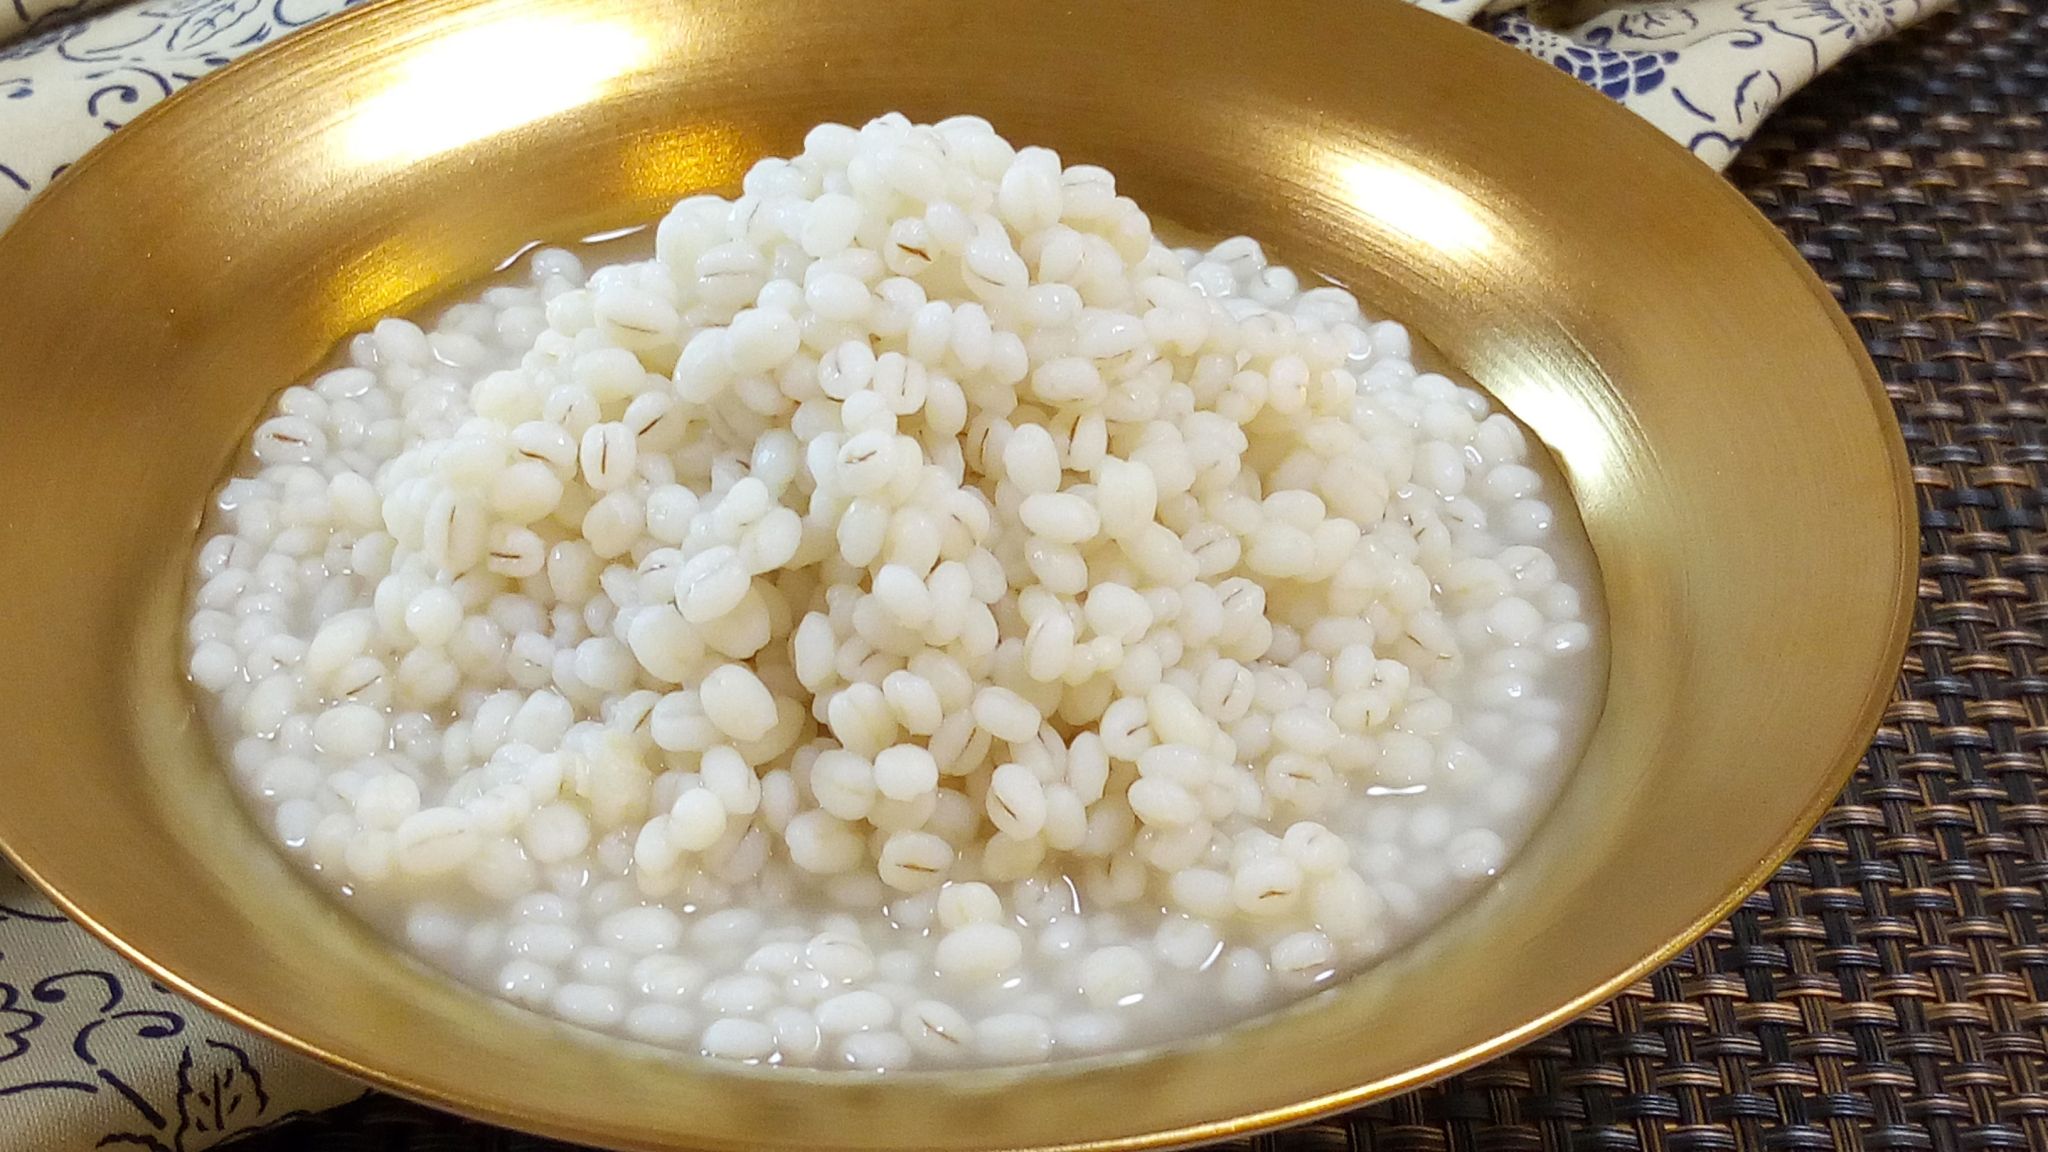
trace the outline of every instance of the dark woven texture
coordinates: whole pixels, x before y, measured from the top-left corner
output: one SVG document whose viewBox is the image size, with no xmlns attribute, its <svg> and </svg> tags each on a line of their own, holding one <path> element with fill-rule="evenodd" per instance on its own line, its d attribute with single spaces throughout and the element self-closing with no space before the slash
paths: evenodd
<svg viewBox="0 0 2048 1152">
<path fill-rule="evenodd" d="M 1894 401 L 1915 466 L 1924 547 L 1916 626 L 1894 700 L 1853 784 L 1791 862 L 1734 917 L 1647 981 L 1556 1035 L 1439 1086 L 1320 1123 L 1241 1143 L 1274 1149 L 1434 1152 L 1882 1149 L 1976 1152 L 2048 1148 L 2048 603 L 2048 45 L 2048 14 L 2009 0 L 1966 0 L 1961 9 L 1852 60 L 1773 117 L 1730 174 L 1827 280 L 1864 338 Z M 236 1145 L 237 1152 L 541 1152 L 566 1146 L 457 1121 L 386 1097 L 377 1097 Z"/>
</svg>

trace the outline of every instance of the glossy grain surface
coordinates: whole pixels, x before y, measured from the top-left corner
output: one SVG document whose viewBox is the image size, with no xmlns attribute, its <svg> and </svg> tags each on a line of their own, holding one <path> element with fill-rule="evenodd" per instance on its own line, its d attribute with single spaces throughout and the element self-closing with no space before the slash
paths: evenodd
<svg viewBox="0 0 2048 1152">
<path fill-rule="evenodd" d="M 1783 855 L 1830 800 L 1867 738 L 1898 662 L 1912 587 L 1912 514 L 1898 432 L 1852 333 L 1790 248 L 1730 189 L 1655 132 L 1553 71 L 1456 26 L 1392 3 L 1038 3 L 1033 0 L 411 0 L 376 5 L 284 43 L 166 103 L 77 166 L 0 241 L 0 573 L 9 597 L 0 618 L 0 842 L 72 912 L 167 980 L 236 1018 L 382 1084 L 495 1121 L 632 1148 L 975 1149 L 1182 1143 L 1284 1121 L 1417 1084 L 1563 1022 L 1714 922 Z M 922 119 L 974 111 L 1011 137 L 1109 167 L 1148 209 L 1201 233 L 1250 232 L 1416 329 L 1545 439 L 1573 484 L 1606 579 L 1612 670 L 1606 713 L 1562 804 L 1499 884 L 1412 950 L 1312 1004 L 1202 1044 L 1135 1060 L 1017 1072 L 857 1079 L 727 1071 L 606 1042 L 486 1000 L 405 961 L 294 875 L 237 808 L 178 678 L 183 575 L 201 508 L 265 402 L 355 328 L 488 270 L 525 242 L 649 220 L 688 191 L 730 188 L 753 157 L 792 150 L 817 120 L 856 121 L 891 108 Z"/>
</svg>

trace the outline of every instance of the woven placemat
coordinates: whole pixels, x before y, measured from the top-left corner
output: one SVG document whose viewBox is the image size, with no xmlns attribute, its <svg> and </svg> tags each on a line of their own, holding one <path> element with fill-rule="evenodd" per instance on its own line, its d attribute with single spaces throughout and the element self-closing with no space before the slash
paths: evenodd
<svg viewBox="0 0 2048 1152">
<path fill-rule="evenodd" d="M 1239 1142 L 1238 1147 L 1379 1152 L 1891 1149 L 1951 1152 L 2048 1148 L 2048 550 L 2048 14 L 2012 0 L 1965 0 L 1960 9 L 1856 58 L 1780 111 L 1730 174 L 1825 278 L 1867 342 L 1903 425 L 1920 500 L 1923 554 L 1916 625 L 1894 700 L 1852 785 L 1791 862 L 1732 918 L 1652 977 L 1561 1032 L 1439 1086 L 1309 1126 Z M 379 1095 L 233 1146 L 239 1152 L 541 1152 L 568 1146 L 488 1128 Z M 1885 0 L 1811 0 L 1819 8 Z"/>
</svg>

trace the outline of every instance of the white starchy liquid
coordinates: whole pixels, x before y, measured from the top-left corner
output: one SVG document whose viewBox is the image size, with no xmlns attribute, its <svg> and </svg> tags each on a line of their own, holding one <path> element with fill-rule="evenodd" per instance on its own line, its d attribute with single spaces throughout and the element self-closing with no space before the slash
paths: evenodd
<svg viewBox="0 0 2048 1152">
<path fill-rule="evenodd" d="M 977 119 L 917 128 L 895 116 L 813 131 L 800 158 L 757 165 L 736 203 L 696 196 L 661 222 L 653 257 L 585 272 L 571 252 L 538 252 L 528 277 L 447 309 L 431 332 L 391 319 L 349 344 L 348 363 L 282 395 L 229 483 L 197 560 L 188 667 L 245 795 L 285 848 L 414 953 L 499 996 L 592 1028 L 732 1060 L 867 1070 L 1023 1063 L 1144 1046 L 1210 1031 L 1313 993 L 1420 932 L 1506 864 L 1559 787 L 1598 706 L 1597 594 L 1589 545 L 1518 427 L 1477 392 L 1414 367 L 1400 326 L 1366 321 L 1342 289 L 1302 286 L 1242 237 L 1203 252 L 1167 249 L 1106 172 L 1006 144 Z"/>
</svg>

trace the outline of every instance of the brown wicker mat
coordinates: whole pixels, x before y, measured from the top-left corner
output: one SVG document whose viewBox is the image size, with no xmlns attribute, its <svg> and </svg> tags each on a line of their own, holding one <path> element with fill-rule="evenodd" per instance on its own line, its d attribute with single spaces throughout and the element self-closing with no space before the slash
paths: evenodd
<svg viewBox="0 0 2048 1152">
<path fill-rule="evenodd" d="M 1265 1148 L 1472 1152 L 1772 1149 L 2048 1150 L 2048 630 L 2048 31 L 2048 14 L 2009 0 L 1964 0 L 1962 8 L 1851 61 L 1773 118 L 1730 174 L 1834 288 L 1887 381 L 1915 465 L 1924 552 L 1916 627 L 1895 699 L 1853 784 L 1792 861 L 1736 915 L 1651 978 L 1562 1032 L 1439 1086 L 1310 1126 L 1241 1142 Z M 235 1144 L 236 1152 L 536 1152 L 567 1147 L 456 1120 L 385 1097 L 378 1097 Z"/>
</svg>

